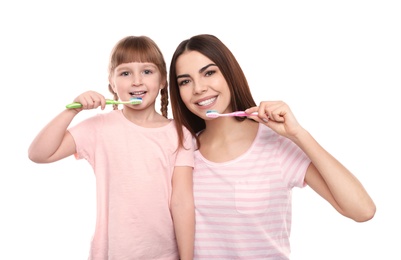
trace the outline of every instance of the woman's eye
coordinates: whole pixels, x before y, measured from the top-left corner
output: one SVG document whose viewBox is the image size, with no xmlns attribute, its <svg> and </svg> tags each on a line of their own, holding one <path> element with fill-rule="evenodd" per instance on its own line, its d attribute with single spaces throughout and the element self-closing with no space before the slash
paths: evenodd
<svg viewBox="0 0 401 260">
<path fill-rule="evenodd" d="M 207 71 L 205 74 L 205 76 L 210 76 L 214 74 L 216 72 L 212 70 L 211 71 Z"/>
<path fill-rule="evenodd" d="M 179 81 L 178 84 L 180 86 L 186 85 L 189 81 L 190 80 L 181 80 L 183 81 Z"/>
</svg>

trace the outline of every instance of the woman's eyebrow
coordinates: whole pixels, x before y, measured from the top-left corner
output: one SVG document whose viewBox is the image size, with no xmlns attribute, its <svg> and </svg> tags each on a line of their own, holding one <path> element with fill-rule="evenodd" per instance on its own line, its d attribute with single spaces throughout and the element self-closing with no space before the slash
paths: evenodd
<svg viewBox="0 0 401 260">
<path fill-rule="evenodd" d="M 176 79 L 190 77 L 189 74 L 180 74 L 182 75 L 177 75 Z"/>
<path fill-rule="evenodd" d="M 211 66 L 216 66 L 216 64 L 212 63 L 210 64 L 209 64 L 203 67 L 199 70 L 199 73 L 201 73 L 205 71 L 205 70 Z"/>
<path fill-rule="evenodd" d="M 211 66 L 217 66 L 216 64 L 212 63 L 210 64 L 209 64 L 203 67 L 199 70 L 199 73 L 202 73 Z M 177 77 L 177 79 L 180 78 L 186 77 L 190 77 L 189 74 L 180 74 L 182 75 L 177 75 L 176 79 Z"/>
</svg>

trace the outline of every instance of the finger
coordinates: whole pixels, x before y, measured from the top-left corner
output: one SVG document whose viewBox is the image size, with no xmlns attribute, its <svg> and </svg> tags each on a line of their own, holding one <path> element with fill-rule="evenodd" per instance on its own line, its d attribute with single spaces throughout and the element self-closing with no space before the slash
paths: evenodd
<svg viewBox="0 0 401 260">
<path fill-rule="evenodd" d="M 270 113 L 269 114 L 269 118 L 274 121 L 277 122 L 284 122 L 284 120 L 285 112 L 281 110 L 275 110 Z"/>
<path fill-rule="evenodd" d="M 248 114 L 251 114 L 258 111 L 259 107 L 255 106 L 256 107 L 252 107 L 245 110 L 244 112 Z"/>
<path fill-rule="evenodd" d="M 99 101 L 97 101 L 93 98 L 95 97 L 90 96 L 88 97 L 84 97 L 83 101 L 81 103 L 84 109 L 92 109 L 96 108 L 99 104 Z"/>
<path fill-rule="evenodd" d="M 101 109 L 104 110 L 106 106 L 106 100 L 103 98 L 101 101 Z"/>
<path fill-rule="evenodd" d="M 98 97 L 98 102 L 97 100 L 98 106 L 100 106 L 102 110 L 104 110 L 106 106 L 106 99 L 101 95 L 99 96 Z"/>
</svg>

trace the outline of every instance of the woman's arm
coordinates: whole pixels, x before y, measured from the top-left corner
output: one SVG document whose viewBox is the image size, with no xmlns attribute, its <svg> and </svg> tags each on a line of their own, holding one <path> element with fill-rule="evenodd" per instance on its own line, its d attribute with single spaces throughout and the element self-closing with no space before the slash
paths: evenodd
<svg viewBox="0 0 401 260">
<path fill-rule="evenodd" d="M 311 160 L 312 164 L 308 167 L 305 178 L 306 183 L 320 195 L 335 207 L 341 214 L 359 222 L 367 221 L 373 217 L 376 211 L 376 207 L 371 198 L 362 185 L 355 176 L 321 146 L 318 143 L 298 122 L 287 104 L 281 101 L 262 101 L 259 107 L 254 107 L 246 110 L 247 113 L 258 112 L 258 116 L 252 116 L 251 118 L 266 125 L 279 134 L 288 138 L 300 147 Z"/>
<path fill-rule="evenodd" d="M 308 156 L 312 162 L 308 168 L 306 173 L 305 180 L 308 185 L 337 209 L 342 214 L 356 221 L 361 222 L 369 220 L 374 216 L 376 209 L 375 204 L 358 179 L 336 159 L 318 144 L 315 140 L 309 133 L 305 131 L 297 136 L 297 144 Z"/>
</svg>

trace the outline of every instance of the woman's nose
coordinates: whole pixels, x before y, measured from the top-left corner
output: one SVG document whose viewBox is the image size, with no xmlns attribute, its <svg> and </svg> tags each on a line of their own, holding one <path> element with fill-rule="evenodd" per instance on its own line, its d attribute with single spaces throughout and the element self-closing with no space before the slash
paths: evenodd
<svg viewBox="0 0 401 260">
<path fill-rule="evenodd" d="M 194 94 L 199 94 L 203 93 L 207 91 L 207 86 L 206 84 L 198 83 L 196 85 L 195 83 L 193 90 Z"/>
</svg>

